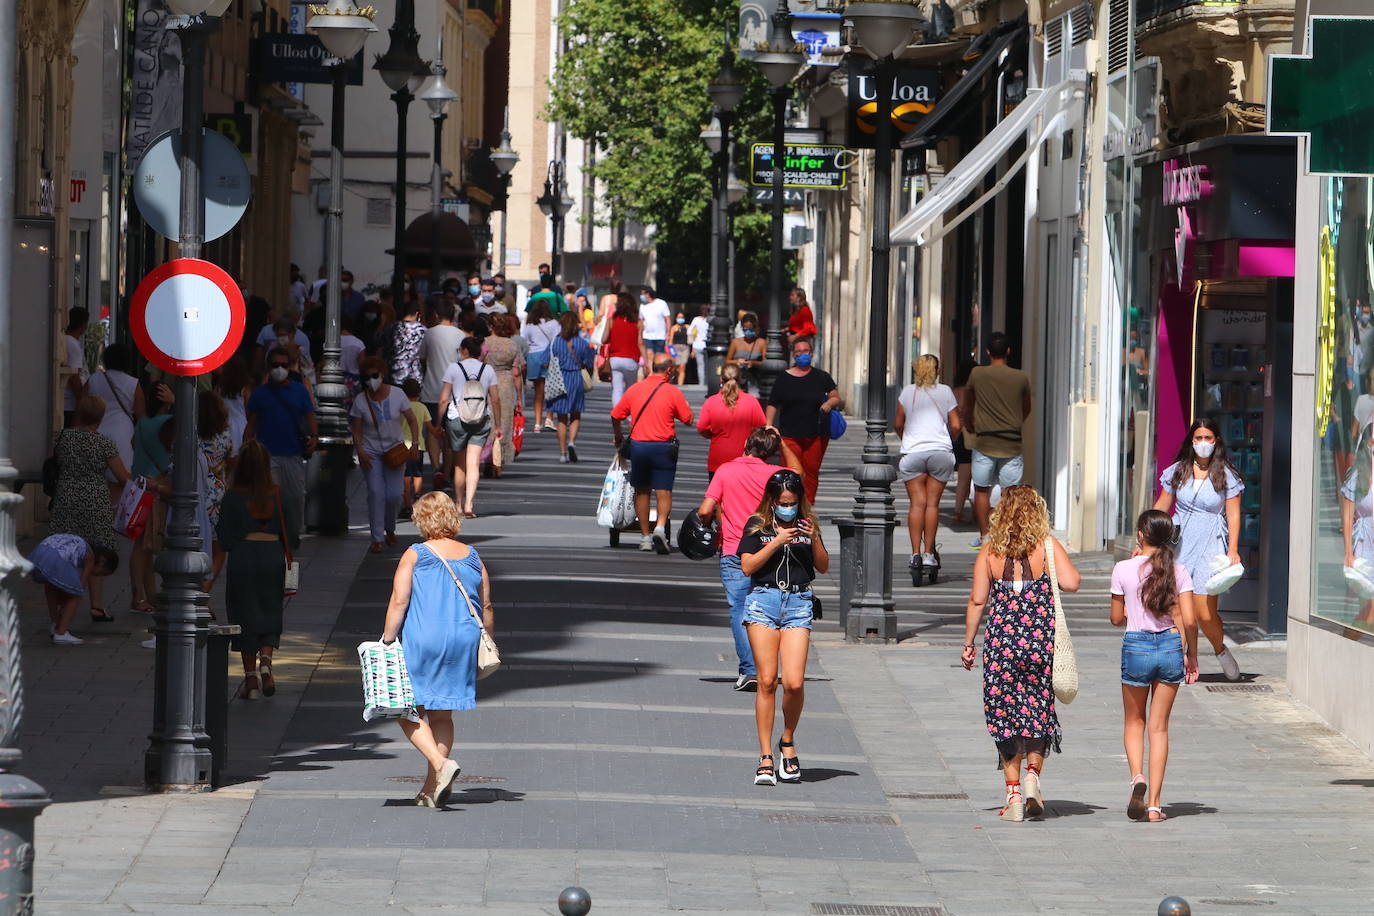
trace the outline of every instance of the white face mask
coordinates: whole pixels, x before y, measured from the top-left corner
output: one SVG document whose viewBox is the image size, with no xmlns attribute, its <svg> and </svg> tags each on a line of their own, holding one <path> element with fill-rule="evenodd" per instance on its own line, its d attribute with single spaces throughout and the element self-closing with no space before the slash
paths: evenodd
<svg viewBox="0 0 1374 916">
<path fill-rule="evenodd" d="M 382 384 L 382 379 L 379 377 L 372 377 L 367 380 L 366 385 L 374 392 L 378 390 Z"/>
<path fill-rule="evenodd" d="M 1198 458 L 1207 459 L 1211 457 L 1215 450 L 1215 443 L 1208 441 L 1193 441 L 1193 451 Z"/>
<path fill-rule="evenodd" d="M 292 338 L 287 335 L 277 335 L 276 339 L 278 344 L 282 346 L 286 346 L 292 342 Z"/>
<path fill-rule="evenodd" d="M 269 371 L 269 376 L 272 381 L 279 382 L 285 381 L 288 376 L 288 369 L 284 367 L 274 367 Z"/>
</svg>

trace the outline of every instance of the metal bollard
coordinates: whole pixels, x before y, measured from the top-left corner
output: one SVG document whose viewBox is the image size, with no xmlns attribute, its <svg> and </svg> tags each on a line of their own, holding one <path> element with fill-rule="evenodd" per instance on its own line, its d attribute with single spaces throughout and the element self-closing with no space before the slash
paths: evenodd
<svg viewBox="0 0 1374 916">
<path fill-rule="evenodd" d="M 583 888 L 576 886 L 569 886 L 560 893 L 558 900 L 559 911 L 564 916 L 586 916 L 591 908 L 591 899 L 589 893 Z"/>
<path fill-rule="evenodd" d="M 1182 898 L 1177 896 L 1170 896 L 1161 901 L 1157 910 L 1157 916 L 1191 916 L 1191 908 L 1188 902 Z"/>
</svg>

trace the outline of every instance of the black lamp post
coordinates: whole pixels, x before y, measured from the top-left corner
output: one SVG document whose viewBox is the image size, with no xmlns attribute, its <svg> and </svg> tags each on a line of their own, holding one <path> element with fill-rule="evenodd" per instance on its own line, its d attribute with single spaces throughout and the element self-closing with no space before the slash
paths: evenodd
<svg viewBox="0 0 1374 916">
<path fill-rule="evenodd" d="M 564 220 L 574 203 L 567 193 L 564 165 L 561 160 L 550 161 L 542 195 L 535 201 L 542 212 L 552 220 L 552 239 L 550 266 L 555 279 L 561 278 L 562 236 Z"/>
<path fill-rule="evenodd" d="M 396 165 L 395 212 L 392 289 L 393 305 L 399 317 L 404 311 L 404 282 L 406 258 L 405 232 L 406 222 L 407 112 L 415 93 L 429 75 L 428 67 L 418 54 L 419 36 L 414 26 L 415 0 L 398 0 L 395 20 L 388 31 L 390 43 L 386 53 L 377 57 L 374 66 L 392 93 L 398 116 Z"/>
<path fill-rule="evenodd" d="M 765 357 L 758 369 L 760 396 L 766 403 L 775 378 L 788 367 L 782 328 L 787 297 L 784 269 L 784 238 L 784 177 L 786 109 L 791 92 L 790 83 L 807 60 L 790 32 L 791 15 L 787 0 L 781 0 L 772 21 L 772 31 L 767 52 L 756 53 L 754 60 L 773 89 L 774 127 L 772 167 L 770 294 L 767 324 L 767 346 Z"/>
<path fill-rule="evenodd" d="M 444 79 L 446 68 L 442 62 L 442 38 L 438 46 L 438 52 L 432 67 L 432 74 L 418 93 L 418 97 L 429 106 L 434 127 L 434 145 L 431 184 L 431 209 L 430 294 L 436 293 L 439 288 L 441 268 L 440 247 L 440 224 L 443 168 L 442 163 L 442 137 L 447 105 L 458 98 L 458 94 L 448 86 Z"/>
<path fill-rule="evenodd" d="M 734 120 L 734 112 L 742 98 L 743 88 L 734 70 L 734 53 L 730 45 L 727 28 L 725 47 L 720 59 L 720 70 L 707 89 L 714 103 L 715 123 L 701 134 L 712 154 L 714 195 L 711 218 L 711 329 L 707 347 L 708 359 L 707 378 L 702 380 L 711 394 L 719 389 L 720 375 L 729 346 L 733 316 L 729 308 L 728 223 L 732 151 L 730 128 Z"/>
<path fill-rule="evenodd" d="M 351 434 L 347 418 L 347 392 L 341 366 L 341 298 L 343 183 L 345 128 L 345 93 L 348 63 L 361 51 L 369 34 L 378 31 L 372 21 L 373 7 L 359 8 L 351 0 L 333 0 L 314 7 L 305 30 L 317 35 L 335 60 L 332 73 L 330 162 L 331 166 L 329 207 L 326 214 L 326 270 L 325 333 L 316 389 L 320 448 L 310 459 L 307 471 L 309 513 L 319 534 L 336 536 L 348 533 L 347 477 L 353 465 Z"/>
<path fill-rule="evenodd" d="M 859 486 L 853 513 L 857 535 L 860 589 L 851 602 L 845 636 L 851 640 L 869 637 L 892 640 L 897 638 L 897 623 L 892 596 L 894 508 L 891 485 L 896 479 L 885 437 L 888 425 L 886 400 L 889 340 L 890 214 L 891 209 L 893 54 L 905 47 L 921 20 L 915 4 L 889 1 L 848 3 L 844 15 L 853 23 L 858 43 L 877 61 L 875 78 L 878 108 L 871 227 L 871 281 L 865 415 L 866 438 L 861 461 L 853 475 Z"/>
<path fill-rule="evenodd" d="M 499 271 L 504 277 L 506 266 L 505 258 L 510 187 L 512 182 L 512 172 L 519 160 L 519 154 L 511 146 L 511 135 L 509 131 L 509 113 L 507 108 L 499 147 L 491 150 L 489 157 L 501 178 L 504 192 L 503 197 L 498 259 Z"/>
</svg>

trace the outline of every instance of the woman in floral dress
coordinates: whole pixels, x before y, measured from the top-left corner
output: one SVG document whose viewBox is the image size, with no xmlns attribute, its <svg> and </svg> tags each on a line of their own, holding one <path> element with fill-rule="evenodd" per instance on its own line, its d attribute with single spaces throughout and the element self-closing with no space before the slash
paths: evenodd
<svg viewBox="0 0 1374 916">
<path fill-rule="evenodd" d="M 1061 591 L 1076 592 L 1081 579 L 1060 543 L 1051 537 L 1045 500 L 1030 485 L 1007 487 L 991 517 L 989 533 L 975 563 L 973 585 L 967 609 L 962 664 L 970 670 L 976 657 L 975 635 L 986 609 L 988 616 L 983 645 L 983 689 L 986 726 L 998 750 L 1006 786 L 1006 802 L 999 817 L 1015 822 L 1044 813 L 1040 776 L 1046 754 L 1059 751 L 1062 735 L 1055 709 L 1051 676 L 1055 628 L 1055 609 L 1046 556 L 1047 546 L 1055 551 L 1054 560 Z M 1023 789 L 1021 764 L 1026 763 Z"/>
<path fill-rule="evenodd" d="M 212 531 L 219 521 L 221 506 L 228 484 L 233 462 L 234 447 L 227 406 L 224 398 L 213 389 L 198 394 L 198 430 L 200 447 L 205 459 L 206 472 L 206 511 L 208 519 L 208 528 Z M 226 557 L 217 539 L 212 548 L 212 575 L 203 584 L 203 590 L 209 591 L 223 568 Z"/>
</svg>

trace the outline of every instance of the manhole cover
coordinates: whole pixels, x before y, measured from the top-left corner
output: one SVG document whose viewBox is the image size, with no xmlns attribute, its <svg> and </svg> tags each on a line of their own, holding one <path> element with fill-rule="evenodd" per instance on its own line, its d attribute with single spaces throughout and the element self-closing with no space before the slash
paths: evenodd
<svg viewBox="0 0 1374 916">
<path fill-rule="evenodd" d="M 943 907 L 857 904 L 837 903 L 811 903 L 811 913 L 815 916 L 948 916 Z"/>
<path fill-rule="evenodd" d="M 821 815 L 801 813 L 769 813 L 764 816 L 769 823 L 784 824 L 820 824 L 897 826 L 895 819 L 888 815 Z"/>
<path fill-rule="evenodd" d="M 507 778 L 501 777 L 474 775 L 460 775 L 454 778 L 454 784 L 485 784 L 505 782 Z M 390 782 L 408 784 L 423 784 L 425 777 L 415 776 L 394 776 L 385 778 Z"/>
<path fill-rule="evenodd" d="M 1207 692 L 1222 693 L 1273 693 L 1272 686 L 1267 684 L 1224 684 L 1220 685 L 1210 684 L 1206 686 Z"/>
<path fill-rule="evenodd" d="M 886 793 L 888 798 L 912 800 L 967 800 L 968 797 L 966 793 Z"/>
</svg>

